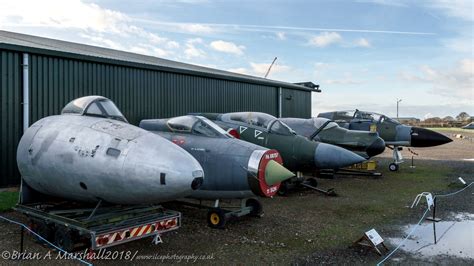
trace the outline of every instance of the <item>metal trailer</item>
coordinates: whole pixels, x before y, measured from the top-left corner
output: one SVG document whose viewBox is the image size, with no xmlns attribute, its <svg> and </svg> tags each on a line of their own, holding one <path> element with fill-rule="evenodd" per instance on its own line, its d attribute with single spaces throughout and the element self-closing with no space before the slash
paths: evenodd
<svg viewBox="0 0 474 266">
<path fill-rule="evenodd" d="M 238 218 L 244 216 L 248 216 L 261 218 L 264 214 L 263 207 L 262 203 L 256 198 L 244 198 L 240 199 L 217 199 L 213 200 L 209 199 L 185 199 L 178 201 L 174 201 L 177 203 L 183 205 L 200 208 L 208 208 L 207 216 L 206 220 L 209 227 L 216 229 L 223 229 L 229 220 Z M 203 202 L 209 202 L 214 203 L 211 205 L 207 204 L 203 204 Z M 239 204 L 235 204 L 235 201 L 239 201 Z M 222 203 L 227 203 L 224 207 Z M 200 203 L 195 203 L 196 200 Z"/>
<path fill-rule="evenodd" d="M 31 201 L 31 196 L 28 203 L 21 199 L 24 198 L 25 190 L 31 195 L 31 188 L 26 189 L 27 185 L 22 182 L 22 190 L 20 194 L 20 203 L 15 206 L 14 210 L 24 214 L 28 217 L 31 229 L 45 239 L 66 251 L 72 251 L 80 247 L 86 248 L 95 251 L 147 237 L 154 236 L 154 244 L 162 243 L 160 234 L 178 229 L 181 225 L 181 213 L 176 211 L 164 209 L 161 205 L 132 206 L 114 205 L 106 205 L 99 202 L 95 207 L 87 204 L 62 200 L 45 200 Z M 23 229 L 21 239 L 23 244 Z"/>
</svg>

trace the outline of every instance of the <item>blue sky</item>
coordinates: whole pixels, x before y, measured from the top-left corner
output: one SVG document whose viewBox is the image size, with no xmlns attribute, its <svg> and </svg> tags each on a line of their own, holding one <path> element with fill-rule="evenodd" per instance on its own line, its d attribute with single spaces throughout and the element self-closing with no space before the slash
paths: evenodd
<svg viewBox="0 0 474 266">
<path fill-rule="evenodd" d="M 473 2 L 440 0 L 426 1 L 378 0 L 356 1 L 280 1 L 142 0 L 136 1 L 82 0 L 0 1 L 0 29 L 37 35 L 140 53 L 262 77 L 274 57 L 279 57 L 268 78 L 292 82 L 311 81 L 321 85 L 322 93 L 313 95 L 313 115 L 326 111 L 356 108 L 380 112 L 395 116 L 396 99 L 401 97 L 400 115 L 420 117 L 456 115 L 463 110 L 474 116 L 474 62 L 473 25 L 474 17 Z"/>
</svg>

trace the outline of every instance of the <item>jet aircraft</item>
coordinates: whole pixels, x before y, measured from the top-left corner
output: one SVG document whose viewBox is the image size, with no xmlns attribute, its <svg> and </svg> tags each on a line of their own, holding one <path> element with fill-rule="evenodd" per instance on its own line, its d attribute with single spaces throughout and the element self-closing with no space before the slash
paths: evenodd
<svg viewBox="0 0 474 266">
<path fill-rule="evenodd" d="M 297 134 L 308 138 L 308 139 L 325 143 L 336 145 L 352 151 L 368 159 L 383 152 L 385 148 L 385 143 L 383 139 L 379 137 L 376 132 L 370 132 L 354 130 L 350 130 L 340 127 L 337 123 L 325 118 L 312 118 L 308 119 L 294 118 L 280 118 L 280 120 L 292 128 Z"/>
<path fill-rule="evenodd" d="M 73 100 L 63 108 L 61 115 L 51 116 L 41 119 L 28 128 L 20 141 L 17 151 L 17 163 L 24 183 L 30 188 L 43 194 L 77 201 L 120 204 L 149 204 L 167 201 L 187 196 L 203 184 L 204 172 L 199 162 L 182 148 L 157 135 L 135 126 L 129 124 L 120 111 L 111 100 L 101 96 L 88 96 Z"/>
<path fill-rule="evenodd" d="M 355 111 L 340 111 L 321 113 L 317 116 L 333 120 L 343 127 L 352 130 L 360 130 L 377 132 L 389 148 L 393 149 L 393 156 L 394 162 L 389 165 L 389 169 L 396 172 L 399 168 L 399 164 L 403 162 L 403 158 L 400 152 L 401 147 L 430 147 L 445 144 L 451 142 L 451 139 L 437 132 L 423 128 L 404 125 L 395 120 L 384 115 L 372 112 L 361 111 L 356 109 Z"/>
<path fill-rule="evenodd" d="M 214 207 L 208 211 L 208 224 L 212 227 L 220 228 L 224 226 L 227 219 L 230 215 L 224 210 L 218 207 L 220 199 L 242 199 L 242 205 L 246 207 L 237 212 L 230 213 L 241 215 L 246 211 L 255 216 L 261 214 L 262 208 L 260 202 L 254 196 L 271 197 L 276 194 L 282 181 L 294 176 L 294 174 L 281 165 L 282 160 L 278 151 L 269 149 L 237 139 L 208 119 L 200 116 L 189 115 L 165 119 L 152 119 L 140 121 L 140 127 L 169 140 L 183 148 L 195 157 L 202 166 L 206 177 L 200 190 L 196 190 L 188 197 L 198 199 L 209 199 L 215 201 Z"/>
</svg>

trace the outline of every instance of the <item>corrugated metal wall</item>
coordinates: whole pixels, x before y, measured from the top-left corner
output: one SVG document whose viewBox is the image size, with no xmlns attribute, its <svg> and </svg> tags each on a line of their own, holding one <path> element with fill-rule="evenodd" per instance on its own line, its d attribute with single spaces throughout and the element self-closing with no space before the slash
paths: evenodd
<svg viewBox="0 0 474 266">
<path fill-rule="evenodd" d="M 102 64 L 36 55 L 30 55 L 31 88 L 30 93 L 31 123 L 49 115 L 58 114 L 64 105 L 73 99 L 87 95 L 102 95 L 113 100 L 132 124 L 138 124 L 141 119 L 169 117 L 186 114 L 190 112 L 227 112 L 249 110 L 264 112 L 276 115 L 278 110 L 277 89 L 273 87 L 216 79 L 212 79 L 188 75 Z"/>
<path fill-rule="evenodd" d="M 293 90 L 289 89 L 282 89 L 282 117 L 311 118 L 311 93 L 306 91 Z"/>
<path fill-rule="evenodd" d="M 22 133 L 22 95 L 21 54 L 17 53 L 0 50 L 0 127 L 0 142 L 1 146 L 0 151 L 0 186 L 4 186 L 17 183 L 19 182 L 16 160 L 16 148 Z"/>
<path fill-rule="evenodd" d="M 270 86 L 167 72 L 136 68 L 34 54 L 30 54 L 29 68 L 30 90 L 30 124 L 46 116 L 59 114 L 64 105 L 73 99 L 88 95 L 102 95 L 113 100 L 132 124 L 138 124 L 141 119 L 150 118 L 161 118 L 182 115 L 192 112 L 213 112 L 258 111 L 278 116 L 278 88 Z M 21 64 L 22 54 L 13 52 L 1 51 L 1 119 L 0 186 L 20 183 L 16 165 L 16 147 L 22 133 L 22 68 Z M 283 100 L 283 116 L 309 117 L 311 113 L 310 92 L 283 89 L 285 95 L 292 95 L 290 100 Z"/>
</svg>

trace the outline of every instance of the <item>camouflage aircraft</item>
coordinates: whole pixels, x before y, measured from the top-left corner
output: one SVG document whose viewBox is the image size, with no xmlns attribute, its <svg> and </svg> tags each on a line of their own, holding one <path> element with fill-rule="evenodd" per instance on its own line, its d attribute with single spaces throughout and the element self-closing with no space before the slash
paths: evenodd
<svg viewBox="0 0 474 266">
<path fill-rule="evenodd" d="M 311 140 L 327 143 L 339 146 L 352 151 L 366 158 L 367 159 L 383 152 L 385 148 L 385 141 L 375 132 L 370 132 L 354 130 L 350 130 L 340 127 L 337 123 L 325 118 L 312 118 L 308 119 L 294 118 L 280 118 L 279 120 L 291 127 L 297 134 L 306 137 Z"/>
<path fill-rule="evenodd" d="M 451 142 L 451 139 L 439 133 L 423 128 L 404 125 L 395 120 L 384 115 L 370 112 L 356 110 L 354 111 L 341 111 L 321 113 L 317 116 L 333 120 L 341 126 L 351 130 L 360 130 L 377 132 L 389 148 L 393 149 L 393 154 L 394 162 L 389 165 L 389 169 L 392 171 L 397 171 L 399 167 L 399 164 L 404 161 L 400 152 L 402 146 L 409 147 L 428 147 L 440 145 Z"/>
<path fill-rule="evenodd" d="M 203 167 L 206 178 L 199 190 L 194 190 L 189 198 L 215 200 L 214 208 L 209 209 L 208 216 L 208 223 L 211 227 L 220 228 L 224 226 L 227 219 L 233 216 L 239 216 L 247 214 L 257 216 L 261 214 L 262 208 L 260 203 L 254 196 L 271 197 L 276 194 L 282 181 L 294 176 L 294 174 L 281 165 L 282 159 L 278 151 L 269 149 L 244 141 L 235 138 L 210 120 L 204 117 L 188 115 L 166 119 L 156 119 L 144 120 L 140 121 L 140 127 L 150 131 L 176 144 L 191 154 Z M 241 206 L 246 206 L 237 211 L 224 210 L 218 207 L 220 199 L 241 199 Z"/>
<path fill-rule="evenodd" d="M 268 148 L 278 150 L 282 157 L 285 167 L 295 172 L 311 171 L 315 169 L 337 169 L 358 163 L 364 161 L 364 158 L 348 150 L 329 144 L 311 141 L 304 137 L 298 135 L 287 125 L 275 117 L 268 114 L 255 112 L 239 112 L 235 113 L 215 114 L 217 113 L 202 113 L 201 115 L 215 121 L 220 126 L 226 129 L 232 128 L 240 139 Z"/>
</svg>

